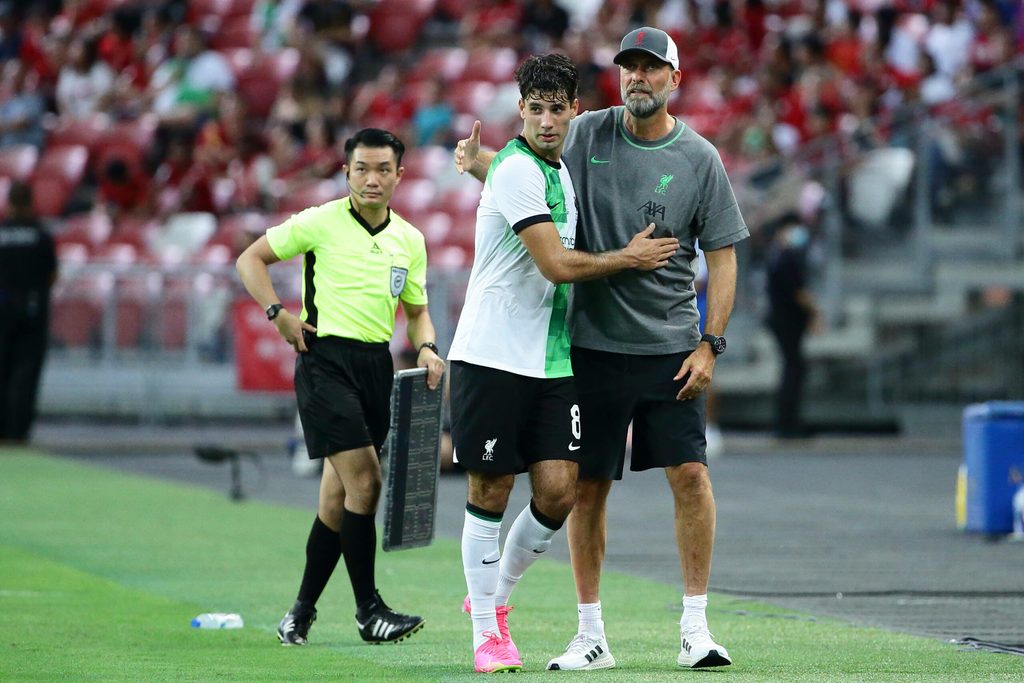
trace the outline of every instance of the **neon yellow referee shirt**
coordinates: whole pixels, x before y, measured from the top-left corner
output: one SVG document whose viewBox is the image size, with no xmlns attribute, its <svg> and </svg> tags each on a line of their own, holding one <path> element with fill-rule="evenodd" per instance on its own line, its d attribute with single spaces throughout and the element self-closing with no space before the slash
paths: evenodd
<svg viewBox="0 0 1024 683">
<path fill-rule="evenodd" d="M 383 225 L 374 229 L 352 210 L 349 196 L 302 211 L 267 231 L 268 244 L 279 259 L 286 260 L 303 253 L 302 319 L 317 328 L 317 337 L 336 336 L 367 342 L 388 342 L 393 335 L 395 316 L 399 300 L 415 305 L 426 305 L 426 250 L 423 236 L 416 228 L 392 211 Z"/>
</svg>

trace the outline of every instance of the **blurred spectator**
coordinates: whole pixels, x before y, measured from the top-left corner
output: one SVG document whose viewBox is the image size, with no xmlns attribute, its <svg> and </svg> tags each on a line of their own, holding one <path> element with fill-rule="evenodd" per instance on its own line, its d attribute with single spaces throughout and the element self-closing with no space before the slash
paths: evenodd
<svg viewBox="0 0 1024 683">
<path fill-rule="evenodd" d="M 398 67 L 391 63 L 382 68 L 375 80 L 362 86 L 354 99 L 349 112 L 350 120 L 361 126 L 377 126 L 393 132 L 402 139 L 410 137 L 405 133 L 415 108 L 415 103 L 405 92 Z"/>
<path fill-rule="evenodd" d="M 114 219 L 126 215 L 146 215 L 152 211 L 149 179 L 139 170 L 120 158 L 115 158 L 108 161 L 102 171 L 99 183 L 98 200 L 101 209 Z"/>
<path fill-rule="evenodd" d="M 21 144 L 28 144 L 41 148 L 45 136 L 41 119 L 45 109 L 44 99 L 38 91 L 36 83 L 38 77 L 34 74 L 29 74 L 21 60 L 14 59 L 6 62 L 3 67 L 3 79 L 0 85 L 0 147 Z"/>
<path fill-rule="evenodd" d="M 299 162 L 302 168 L 299 177 L 306 178 L 330 178 L 340 169 L 342 161 L 335 147 L 335 138 L 333 132 L 322 117 L 318 115 L 308 118 L 303 129 L 304 142 L 299 155 Z"/>
<path fill-rule="evenodd" d="M 1013 41 L 1008 27 L 1002 23 L 1000 13 L 994 0 L 981 0 L 978 7 L 978 14 L 975 26 L 976 32 L 969 48 L 969 61 L 970 67 L 974 74 L 983 73 L 1008 61 L 1013 54 Z"/>
<path fill-rule="evenodd" d="M 527 49 L 532 52 L 539 53 L 550 51 L 552 47 L 560 44 L 564 35 L 569 27 L 569 14 L 552 0 L 536 0 L 535 2 L 525 3 L 520 22 L 519 28 L 525 39 Z"/>
<path fill-rule="evenodd" d="M 57 82 L 56 95 L 58 111 L 62 116 L 73 118 L 84 118 L 92 114 L 106 111 L 114 93 L 115 74 L 106 63 L 98 59 L 97 40 L 78 37 L 73 37 L 69 45 L 67 62 L 60 70 Z"/>
<path fill-rule="evenodd" d="M 934 61 L 936 70 L 950 79 L 958 77 L 968 64 L 969 51 L 973 36 L 973 29 L 967 19 L 958 8 L 959 3 L 954 0 L 941 0 L 932 7 L 931 18 L 932 24 L 925 38 L 925 50 Z"/>
<path fill-rule="evenodd" d="M 33 211 L 30 185 L 15 182 L 8 193 L 9 218 L 0 223 L 0 442 L 22 443 L 28 440 L 35 415 L 37 391 L 47 345 L 50 289 L 57 276 L 57 265 L 54 243 Z"/>
<path fill-rule="evenodd" d="M 17 58 L 20 53 L 22 41 L 21 33 L 18 29 L 19 19 L 16 13 L 11 0 L 0 1 L 0 63 Z"/>
<path fill-rule="evenodd" d="M 296 17 L 305 4 L 303 0 L 258 0 L 254 3 L 250 19 L 250 26 L 260 37 L 260 48 L 264 51 L 268 52 L 276 50 L 287 44 L 289 33 L 293 30 Z"/>
<path fill-rule="evenodd" d="M 214 173 L 221 174 L 225 172 L 231 162 L 240 157 L 242 141 L 248 131 L 247 116 L 247 108 L 245 103 L 236 93 L 224 93 L 217 104 L 217 116 L 204 122 L 197 135 L 194 155 L 197 162 Z"/>
<path fill-rule="evenodd" d="M 416 145 L 421 146 L 434 144 L 449 145 L 450 141 L 450 131 L 455 115 L 455 111 L 452 105 L 444 99 L 444 84 L 438 79 L 427 84 L 426 95 L 414 113 L 412 123 Z"/>
<path fill-rule="evenodd" d="M 459 30 L 464 45 L 468 48 L 480 46 L 492 47 L 496 46 L 511 47 L 518 47 L 519 37 L 518 29 L 521 19 L 523 8 L 514 0 L 482 0 L 471 5 L 472 9 L 465 14 L 460 24 Z"/>
<path fill-rule="evenodd" d="M 769 309 L 767 323 L 777 342 L 782 360 L 782 368 L 776 398 L 775 435 L 784 438 L 798 438 L 808 436 L 801 413 L 805 366 L 803 340 L 807 332 L 817 324 L 817 309 L 814 297 L 808 287 L 807 254 L 810 238 L 809 230 L 800 223 L 799 217 L 794 213 L 780 219 L 767 259 L 767 289 Z"/>
<path fill-rule="evenodd" d="M 151 90 L 153 97 L 153 110 L 167 122 L 181 124 L 192 124 L 201 112 L 211 111 L 215 107 L 217 95 L 234 90 L 235 78 L 225 57 L 218 52 L 208 49 L 204 38 L 199 29 L 185 24 L 175 31 L 175 56 L 159 66 L 151 79 Z"/>
<path fill-rule="evenodd" d="M 353 5 L 357 3 L 346 0 L 307 0 L 298 14 L 289 44 L 295 46 L 310 45 L 316 48 L 320 57 L 328 83 L 334 87 L 342 86 L 349 78 L 354 66 L 357 43 L 352 27 L 355 15 Z"/>
<path fill-rule="evenodd" d="M 212 181 L 207 170 L 203 165 L 194 163 L 191 140 L 180 136 L 176 136 L 170 141 L 166 158 L 155 173 L 155 181 L 160 190 L 158 196 L 158 210 L 163 215 L 184 211 L 215 212 Z"/>
<path fill-rule="evenodd" d="M 953 100 L 956 95 L 956 89 L 952 79 L 949 74 L 937 70 L 935 61 L 929 53 L 921 52 L 919 59 L 919 70 L 921 77 L 918 92 L 921 102 L 929 107 Z"/>
</svg>

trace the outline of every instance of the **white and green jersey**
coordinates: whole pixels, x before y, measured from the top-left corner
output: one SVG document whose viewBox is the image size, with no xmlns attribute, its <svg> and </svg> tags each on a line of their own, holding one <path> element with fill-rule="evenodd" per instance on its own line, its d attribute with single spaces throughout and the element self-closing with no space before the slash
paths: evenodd
<svg viewBox="0 0 1024 683">
<path fill-rule="evenodd" d="M 568 171 L 563 164 L 548 161 L 536 155 L 522 137 L 512 140 L 496 155 L 489 168 L 477 213 L 474 261 L 463 308 L 448 358 L 536 378 L 558 378 L 572 375 L 566 319 L 569 288 L 567 284 L 554 285 L 544 277 L 518 235 L 523 229 L 541 222 L 554 222 L 565 248 L 575 248 L 578 209 L 575 192 Z"/>
</svg>

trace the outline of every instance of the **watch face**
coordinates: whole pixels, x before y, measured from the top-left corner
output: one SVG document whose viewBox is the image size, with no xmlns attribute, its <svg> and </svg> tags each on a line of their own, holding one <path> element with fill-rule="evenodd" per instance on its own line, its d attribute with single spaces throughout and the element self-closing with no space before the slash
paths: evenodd
<svg viewBox="0 0 1024 683">
<path fill-rule="evenodd" d="M 715 355 L 723 353 L 726 349 L 727 343 L 724 337 L 718 336 L 712 344 Z"/>
</svg>

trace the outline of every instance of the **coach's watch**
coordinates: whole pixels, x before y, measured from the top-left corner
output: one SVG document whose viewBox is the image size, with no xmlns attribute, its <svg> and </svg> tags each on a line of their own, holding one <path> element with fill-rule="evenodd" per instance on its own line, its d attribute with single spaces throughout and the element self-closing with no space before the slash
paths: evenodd
<svg viewBox="0 0 1024 683">
<path fill-rule="evenodd" d="M 418 351 L 422 351 L 423 348 L 427 348 L 434 352 L 435 354 L 440 355 L 439 350 L 435 343 L 429 341 L 421 344 L 419 347 Z"/>
<path fill-rule="evenodd" d="M 717 336 L 710 334 L 704 334 L 699 341 L 708 343 L 711 347 L 713 354 L 717 356 L 723 353 L 727 347 L 726 339 L 722 336 Z"/>
<path fill-rule="evenodd" d="M 272 321 L 276 319 L 281 311 L 285 307 L 280 303 L 274 303 L 267 307 L 265 312 L 268 320 Z"/>
</svg>

